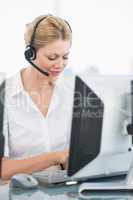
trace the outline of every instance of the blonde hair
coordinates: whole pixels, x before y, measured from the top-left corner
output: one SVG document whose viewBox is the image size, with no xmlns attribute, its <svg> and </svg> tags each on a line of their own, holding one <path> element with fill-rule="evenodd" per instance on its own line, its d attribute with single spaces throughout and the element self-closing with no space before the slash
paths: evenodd
<svg viewBox="0 0 133 200">
<path fill-rule="evenodd" d="M 30 44 L 32 36 L 34 33 L 33 43 L 32 45 L 37 49 L 38 49 L 54 41 L 59 39 L 66 40 L 70 40 L 71 43 L 72 37 L 72 33 L 70 25 L 64 20 L 61 18 L 56 16 L 50 15 L 41 15 L 33 20 L 32 22 L 26 25 L 26 30 L 25 35 L 24 37 L 26 46 Z M 39 21 L 41 22 L 38 24 L 36 29 L 34 30 L 35 27 L 38 22 Z M 41 21 L 39 20 L 44 19 Z"/>
</svg>

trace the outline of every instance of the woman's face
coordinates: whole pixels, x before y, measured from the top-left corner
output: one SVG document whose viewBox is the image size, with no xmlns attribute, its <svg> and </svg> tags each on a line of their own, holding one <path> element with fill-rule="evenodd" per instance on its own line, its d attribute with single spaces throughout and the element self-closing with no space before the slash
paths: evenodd
<svg viewBox="0 0 133 200">
<path fill-rule="evenodd" d="M 57 79 L 60 74 L 64 69 L 68 62 L 68 57 L 71 44 L 69 40 L 63 40 L 59 39 L 61 40 L 57 40 L 39 49 L 38 48 L 37 55 L 35 62 L 41 69 L 47 69 L 50 75 L 54 80 Z"/>
</svg>

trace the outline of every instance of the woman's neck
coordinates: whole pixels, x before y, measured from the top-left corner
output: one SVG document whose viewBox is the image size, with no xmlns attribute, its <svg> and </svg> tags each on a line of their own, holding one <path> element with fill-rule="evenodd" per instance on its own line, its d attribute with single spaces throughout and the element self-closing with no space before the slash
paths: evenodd
<svg viewBox="0 0 133 200">
<path fill-rule="evenodd" d="M 48 77 L 42 74 L 35 69 L 30 67 L 27 67 L 29 68 L 24 68 L 26 69 L 22 70 L 21 75 L 24 88 L 26 91 L 30 91 L 32 90 L 36 91 L 36 90 L 38 91 L 45 87 L 46 88 L 50 88 L 53 84 L 51 79 L 49 78 L 51 77 Z"/>
</svg>

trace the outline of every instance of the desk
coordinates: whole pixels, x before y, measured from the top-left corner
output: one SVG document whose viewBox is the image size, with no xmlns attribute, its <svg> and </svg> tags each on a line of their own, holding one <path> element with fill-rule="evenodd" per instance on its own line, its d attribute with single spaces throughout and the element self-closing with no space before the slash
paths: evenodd
<svg viewBox="0 0 133 200">
<path fill-rule="evenodd" d="M 14 189 L 10 190 L 9 184 L 5 184 L 0 186 L 0 199 L 3 200 L 77 200 L 81 198 L 78 195 L 78 189 L 79 185 L 67 186 L 59 186 L 59 185 L 54 187 L 40 186 L 36 189 L 23 190 L 21 189 Z M 103 193 L 96 193 L 92 192 L 94 193 L 90 193 L 90 197 L 87 199 L 92 200 L 107 200 L 105 199 L 114 200 L 132 200 L 133 198 L 133 193 L 110 193 L 105 192 Z"/>
</svg>

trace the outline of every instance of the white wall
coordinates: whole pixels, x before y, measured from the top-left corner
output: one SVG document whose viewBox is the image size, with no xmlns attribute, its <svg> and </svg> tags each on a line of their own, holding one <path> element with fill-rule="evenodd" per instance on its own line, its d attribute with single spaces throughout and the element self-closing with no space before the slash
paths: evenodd
<svg viewBox="0 0 133 200">
<path fill-rule="evenodd" d="M 133 0 L 72 0 L 60 0 L 60 15 L 68 20 L 72 24 L 74 39 L 73 37 L 72 60 L 72 64 L 76 71 L 81 70 L 89 66 L 97 66 L 102 73 L 113 74 L 128 74 L 133 72 Z"/>
<path fill-rule="evenodd" d="M 26 65 L 23 54 L 24 50 L 24 42 L 23 37 L 25 28 L 25 24 L 32 20 L 37 15 L 49 13 L 58 14 L 69 21 L 73 30 L 73 43 L 71 56 L 69 65 L 72 66 L 75 71 L 80 71 L 89 66 L 98 67 L 101 73 L 128 74 L 132 72 L 133 66 L 133 0 L 62 0 L 39 0 L 35 1 L 31 0 L 24 0 L 20 1 L 16 0 L 3 0 L 0 6 L 0 23 L 1 27 L 0 36 L 0 62 L 1 60 L 0 71 L 6 71 L 8 75 L 13 74 L 17 70 Z"/>
<path fill-rule="evenodd" d="M 54 5 L 53 0 L 36 0 L 38 1 L 30 0 L 21 0 L 23 1 L 15 0 L 3 0 L 1 4 L 0 5 L 0 24 L 1 28 L 0 35 L 0 66 L 0 71 L 4 71 L 9 75 L 10 75 L 17 71 L 21 68 L 25 66 L 27 64 L 25 60 L 23 55 L 24 51 L 24 39 L 25 24 L 29 22 L 34 19 L 34 17 L 38 16 L 38 15 L 50 13 L 55 13 Z"/>
</svg>

